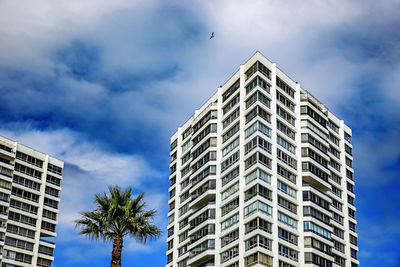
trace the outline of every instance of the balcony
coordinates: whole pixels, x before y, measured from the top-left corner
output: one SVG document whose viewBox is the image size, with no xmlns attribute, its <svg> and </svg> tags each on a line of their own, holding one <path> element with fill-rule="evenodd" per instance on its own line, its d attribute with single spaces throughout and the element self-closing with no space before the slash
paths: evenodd
<svg viewBox="0 0 400 267">
<path fill-rule="evenodd" d="M 215 202 L 216 190 L 215 191 L 216 185 L 216 181 L 214 180 L 207 180 L 203 185 L 199 187 L 195 190 L 191 192 L 191 201 L 190 203 L 191 209 L 196 210 L 210 202 Z"/>
</svg>

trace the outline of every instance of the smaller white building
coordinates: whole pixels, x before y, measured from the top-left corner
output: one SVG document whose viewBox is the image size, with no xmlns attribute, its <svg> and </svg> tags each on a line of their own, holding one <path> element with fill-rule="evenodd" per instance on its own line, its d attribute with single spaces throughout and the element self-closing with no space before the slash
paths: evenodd
<svg viewBox="0 0 400 267">
<path fill-rule="evenodd" d="M 0 135 L 0 262 L 2 267 L 52 266 L 55 245 L 50 238 L 56 236 L 56 229 L 61 187 L 62 173 L 64 165 L 62 161 L 6 138 Z"/>
</svg>

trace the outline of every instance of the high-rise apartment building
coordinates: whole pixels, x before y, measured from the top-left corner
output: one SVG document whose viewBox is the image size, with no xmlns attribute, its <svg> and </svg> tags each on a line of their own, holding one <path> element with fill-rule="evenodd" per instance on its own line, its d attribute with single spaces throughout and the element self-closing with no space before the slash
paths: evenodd
<svg viewBox="0 0 400 267">
<path fill-rule="evenodd" d="M 51 266 L 54 259 L 53 252 L 56 245 L 47 238 L 56 236 L 57 215 L 60 196 L 63 162 L 26 146 L 0 136 L 0 252 L 0 262 L 2 267 Z"/>
<path fill-rule="evenodd" d="M 171 138 L 171 150 L 169 202 L 167 249 L 167 267 L 199 267 L 212 266 L 235 267 L 266 266 L 286 267 L 299 266 L 335 266 L 354 267 L 359 265 L 357 258 L 357 241 L 354 198 L 355 200 L 352 159 L 351 129 L 335 116 L 319 101 L 262 55 L 258 51 L 191 117 Z"/>
</svg>

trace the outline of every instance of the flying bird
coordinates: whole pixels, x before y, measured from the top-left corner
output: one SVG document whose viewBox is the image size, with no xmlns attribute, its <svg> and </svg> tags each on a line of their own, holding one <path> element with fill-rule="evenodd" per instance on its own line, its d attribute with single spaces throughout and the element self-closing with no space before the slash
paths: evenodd
<svg viewBox="0 0 400 267">
<path fill-rule="evenodd" d="M 212 32 L 210 38 L 210 39 L 214 38 L 214 32 Z"/>
</svg>

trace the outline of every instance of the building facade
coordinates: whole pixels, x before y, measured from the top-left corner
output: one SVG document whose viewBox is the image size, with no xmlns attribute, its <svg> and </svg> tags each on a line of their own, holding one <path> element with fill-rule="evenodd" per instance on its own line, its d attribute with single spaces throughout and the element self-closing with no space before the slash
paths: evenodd
<svg viewBox="0 0 400 267">
<path fill-rule="evenodd" d="M 167 237 L 167 267 L 199 267 L 212 266 L 235 267 L 266 266 L 288 267 L 297 266 L 333 266 L 354 267 L 359 265 L 357 258 L 357 240 L 354 199 L 355 199 L 352 160 L 351 129 L 347 126 L 314 97 L 286 75 L 258 51 L 222 86 L 217 91 L 171 138 L 170 189 Z"/>
<path fill-rule="evenodd" d="M 60 196 L 63 162 L 26 146 L 0 136 L 0 252 L 0 262 L 2 267 L 52 266 L 55 244 L 48 239 L 56 236 L 57 215 Z"/>
</svg>

